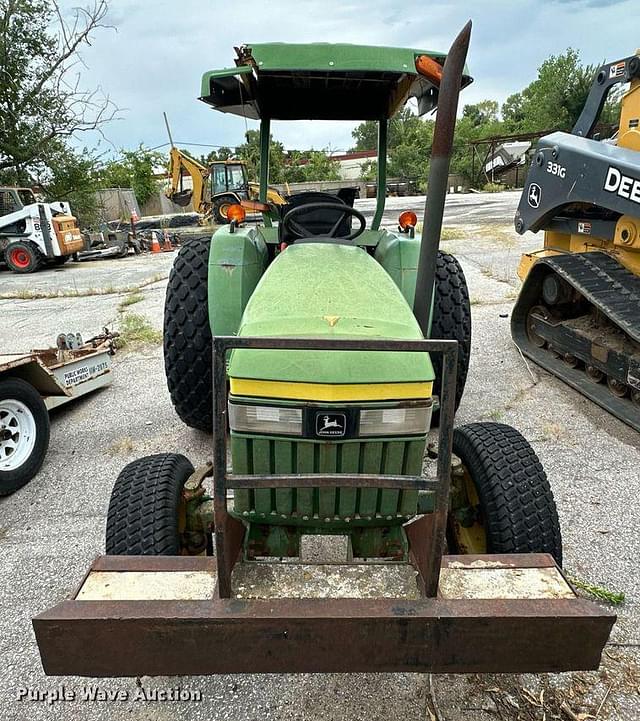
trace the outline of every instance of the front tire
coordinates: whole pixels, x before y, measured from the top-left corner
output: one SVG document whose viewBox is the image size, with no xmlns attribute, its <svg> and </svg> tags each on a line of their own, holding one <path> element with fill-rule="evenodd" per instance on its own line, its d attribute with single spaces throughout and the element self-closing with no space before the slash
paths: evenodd
<svg viewBox="0 0 640 721">
<path fill-rule="evenodd" d="M 471 345 L 471 313 L 469 295 L 465 277 L 459 262 L 453 255 L 439 251 L 437 259 L 435 283 L 435 299 L 430 338 L 435 339 L 457 340 L 458 344 L 458 361 L 456 379 L 455 409 L 457 412 L 464 390 L 469 366 Z M 431 358 L 435 374 L 433 393 L 441 398 L 442 386 L 443 358 L 441 354 L 434 354 Z M 439 425 L 439 410 L 433 413 L 433 425 Z"/>
<path fill-rule="evenodd" d="M 106 553 L 112 555 L 181 555 L 181 534 L 183 530 L 182 488 L 194 469 L 186 457 L 179 454 L 165 453 L 140 458 L 127 465 L 118 476 L 111 495 L 108 512 L 106 530 Z"/>
<path fill-rule="evenodd" d="M 462 461 L 462 468 L 453 479 L 453 497 L 466 496 L 467 504 L 449 514 L 449 544 L 453 553 L 550 553 L 558 564 L 562 565 L 562 541 L 556 505 L 547 477 L 537 456 L 527 440 L 514 428 L 500 423 L 472 423 L 454 429 L 453 452 Z"/>
<path fill-rule="evenodd" d="M 0 382 L 0 496 L 6 496 L 16 491 L 30 481 L 41 468 L 48 448 L 50 430 L 48 411 L 40 395 L 33 386 L 19 378 L 8 378 Z"/>
<path fill-rule="evenodd" d="M 10 243 L 5 252 L 5 260 L 10 269 L 15 273 L 24 274 L 35 272 L 43 265 L 44 257 L 36 245 L 28 241 L 18 241 L 20 242 Z"/>
<path fill-rule="evenodd" d="M 168 282 L 164 312 L 164 355 L 167 384 L 173 405 L 178 415 L 188 426 L 209 433 L 212 429 L 213 386 L 212 369 L 212 340 L 208 312 L 208 267 L 210 238 L 196 238 L 181 247 L 175 260 Z"/>
</svg>

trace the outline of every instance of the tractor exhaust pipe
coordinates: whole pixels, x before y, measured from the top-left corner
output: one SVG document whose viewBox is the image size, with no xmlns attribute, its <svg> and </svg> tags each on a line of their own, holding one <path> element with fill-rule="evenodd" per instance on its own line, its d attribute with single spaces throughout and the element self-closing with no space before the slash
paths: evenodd
<svg viewBox="0 0 640 721">
<path fill-rule="evenodd" d="M 413 311 L 425 338 L 429 338 L 431 310 L 437 258 L 441 233 L 444 207 L 453 142 L 460 87 L 470 40 L 472 22 L 469 21 L 455 39 L 446 57 L 439 89 L 438 106 L 433 140 L 422 234 Z"/>
</svg>

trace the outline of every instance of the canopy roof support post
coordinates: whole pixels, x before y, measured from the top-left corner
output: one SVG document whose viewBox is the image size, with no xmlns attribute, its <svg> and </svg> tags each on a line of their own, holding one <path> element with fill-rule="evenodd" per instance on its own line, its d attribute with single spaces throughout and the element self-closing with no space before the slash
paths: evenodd
<svg viewBox="0 0 640 721">
<path fill-rule="evenodd" d="M 387 158 L 387 147 L 388 121 L 384 119 L 379 121 L 378 128 L 378 144 L 377 177 L 376 210 L 372 225 L 372 230 L 378 230 L 385 210 L 386 192 Z"/>
<path fill-rule="evenodd" d="M 259 191 L 259 199 L 261 203 L 267 203 L 267 196 L 269 177 L 270 132 L 270 118 L 262 118 L 260 125 L 260 156 L 259 179 L 260 188 Z M 266 227 L 271 227 L 272 223 L 268 213 L 263 213 L 263 222 Z"/>
</svg>

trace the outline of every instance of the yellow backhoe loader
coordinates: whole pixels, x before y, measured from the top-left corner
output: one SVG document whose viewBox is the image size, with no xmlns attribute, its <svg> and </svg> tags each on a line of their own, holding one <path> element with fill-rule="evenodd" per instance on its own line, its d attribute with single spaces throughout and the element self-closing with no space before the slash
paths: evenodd
<svg viewBox="0 0 640 721">
<path fill-rule="evenodd" d="M 223 224 L 228 223 L 227 214 L 229 207 L 234 204 L 239 204 L 243 200 L 259 200 L 259 185 L 249 181 L 245 162 L 240 160 L 219 160 L 205 166 L 172 145 L 170 152 L 170 176 L 171 184 L 167 192 L 167 197 L 179 206 L 186 206 L 191 202 L 195 211 L 206 217 L 210 216 L 216 223 Z M 268 204 L 285 205 L 286 201 L 274 188 L 269 188 L 267 194 Z M 191 188 L 185 187 L 184 182 L 185 174 L 191 177 Z"/>
</svg>

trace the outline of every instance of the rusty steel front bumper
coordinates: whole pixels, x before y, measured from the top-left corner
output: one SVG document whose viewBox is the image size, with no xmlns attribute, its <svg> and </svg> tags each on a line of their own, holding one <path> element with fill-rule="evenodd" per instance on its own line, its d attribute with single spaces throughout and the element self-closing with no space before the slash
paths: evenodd
<svg viewBox="0 0 640 721">
<path fill-rule="evenodd" d="M 204 557 L 98 557 L 74 597 L 35 617 L 33 624 L 45 672 L 50 675 L 109 676 L 197 675 L 227 673 L 400 672 L 463 673 L 480 672 L 553 672 L 596 669 L 616 616 L 590 602 L 576 597 L 550 556 L 542 553 L 520 556 L 444 556 L 441 563 L 440 594 L 437 598 L 317 598 L 239 598 L 245 587 L 233 588 L 233 598 L 217 598 L 216 560 Z M 313 589 L 305 566 L 301 595 Z M 325 573 L 344 573 L 345 566 L 326 567 Z M 295 564 L 277 564 L 286 574 Z"/>
</svg>

